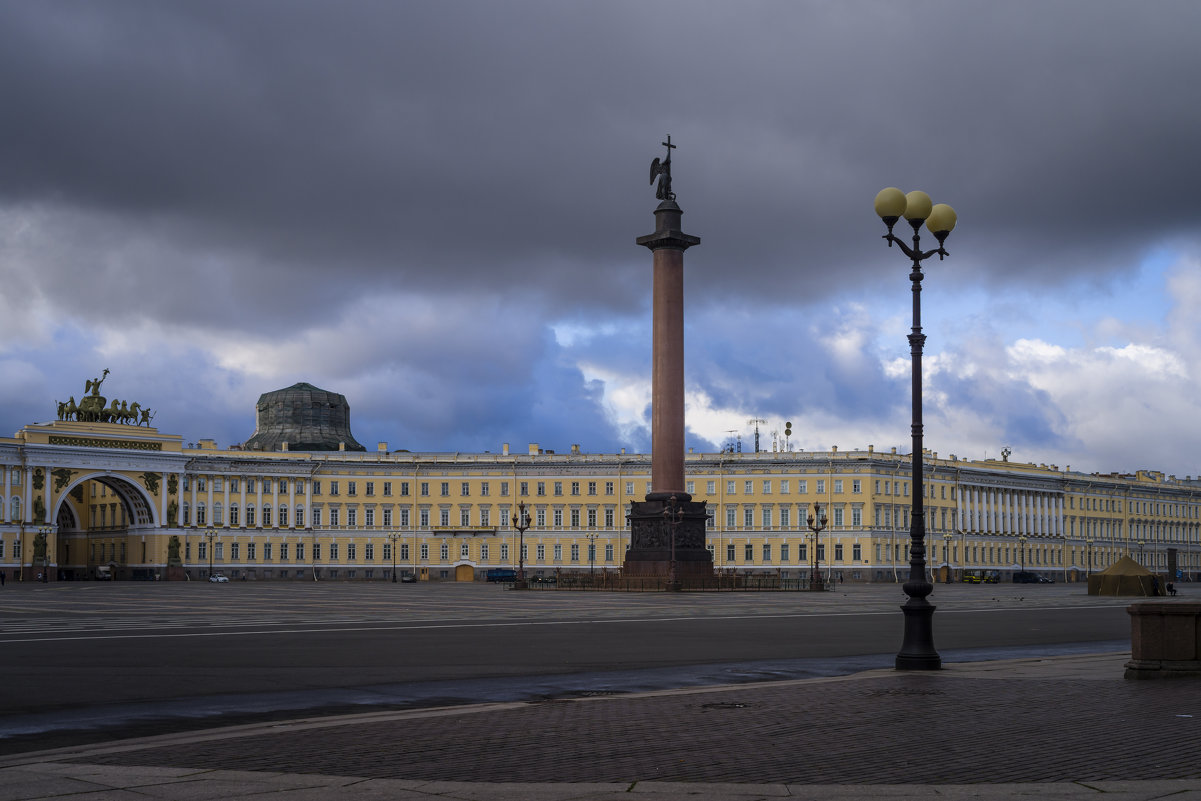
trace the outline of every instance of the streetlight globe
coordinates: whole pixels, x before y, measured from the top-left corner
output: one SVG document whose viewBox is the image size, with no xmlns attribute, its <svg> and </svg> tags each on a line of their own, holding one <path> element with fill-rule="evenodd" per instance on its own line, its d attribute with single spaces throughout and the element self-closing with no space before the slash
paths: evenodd
<svg viewBox="0 0 1201 801">
<path fill-rule="evenodd" d="M 906 210 L 906 196 L 899 188 L 890 187 L 880 191 L 875 197 L 874 206 L 876 214 L 886 221 L 896 221 Z"/>
<path fill-rule="evenodd" d="M 928 194 L 918 189 L 905 194 L 906 205 L 903 213 L 906 219 L 913 223 L 919 223 L 927 219 L 931 212 L 932 202 Z"/>
<path fill-rule="evenodd" d="M 926 224 L 931 233 L 937 235 L 942 234 L 944 238 L 954 229 L 958 218 L 952 207 L 946 204 L 936 204 L 932 208 L 926 220 Z"/>
</svg>

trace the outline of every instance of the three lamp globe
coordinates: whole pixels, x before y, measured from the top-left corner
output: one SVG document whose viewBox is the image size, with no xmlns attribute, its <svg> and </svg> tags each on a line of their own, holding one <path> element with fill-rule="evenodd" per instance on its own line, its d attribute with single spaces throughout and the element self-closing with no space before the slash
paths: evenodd
<svg viewBox="0 0 1201 801">
<path fill-rule="evenodd" d="M 933 204 L 928 194 L 919 190 L 906 193 L 895 187 L 889 187 L 879 192 L 874 201 L 875 210 L 891 231 L 893 225 L 903 216 L 916 230 L 923 222 L 941 244 L 954 228 L 958 217 L 952 207 L 946 204 Z"/>
</svg>

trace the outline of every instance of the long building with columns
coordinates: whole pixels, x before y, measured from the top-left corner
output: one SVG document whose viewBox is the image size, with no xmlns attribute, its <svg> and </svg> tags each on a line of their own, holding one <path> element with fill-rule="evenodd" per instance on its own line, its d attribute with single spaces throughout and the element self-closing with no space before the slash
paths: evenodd
<svg viewBox="0 0 1201 801">
<path fill-rule="evenodd" d="M 26 426 L 0 443 L 0 568 L 9 580 L 80 580 L 100 578 L 199 580 L 216 571 L 234 579 L 388 581 L 395 571 L 424 580 L 484 580 L 489 570 L 515 568 L 519 538 L 511 522 L 519 502 L 525 504 L 532 521 L 524 536 L 526 570 L 533 577 L 619 570 L 629 542 L 627 510 L 651 491 L 649 455 L 546 451 L 538 445 L 473 454 L 390 451 L 383 442 L 374 450 L 292 450 L 286 441 L 261 452 L 204 440 L 193 446 L 147 425 L 62 420 Z M 1048 465 L 927 454 L 926 459 L 928 565 L 935 581 L 1034 572 L 1059 581 L 1076 581 L 1128 554 L 1165 578 L 1172 563 L 1186 581 L 1201 572 L 1201 482 L 1150 471 L 1092 475 Z M 816 560 L 824 574 L 845 582 L 903 582 L 907 575 L 911 499 L 908 455 L 869 447 L 853 450 L 686 454 L 686 491 L 708 504 L 707 543 L 719 572 L 806 579 Z M 815 538 L 805 521 L 819 506 L 829 525 Z"/>
</svg>

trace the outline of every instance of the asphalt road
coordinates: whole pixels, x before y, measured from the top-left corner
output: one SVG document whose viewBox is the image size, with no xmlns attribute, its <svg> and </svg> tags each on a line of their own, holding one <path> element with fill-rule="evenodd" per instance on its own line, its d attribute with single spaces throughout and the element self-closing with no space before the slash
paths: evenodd
<svg viewBox="0 0 1201 801">
<path fill-rule="evenodd" d="M 849 585 L 828 593 L 615 594 L 556 591 L 513 592 L 494 585 L 281 583 L 102 583 L 13 586 L 0 592 L 0 752 L 96 738 L 98 731 L 129 733 L 373 706 L 393 707 L 621 691 L 837 673 L 889 665 L 901 643 L 903 595 L 898 585 Z M 939 585 L 935 591 L 935 643 L 945 661 L 969 661 L 1017 652 L 1122 649 L 1129 643 L 1128 599 L 1088 597 L 1081 584 L 1061 585 Z"/>
</svg>

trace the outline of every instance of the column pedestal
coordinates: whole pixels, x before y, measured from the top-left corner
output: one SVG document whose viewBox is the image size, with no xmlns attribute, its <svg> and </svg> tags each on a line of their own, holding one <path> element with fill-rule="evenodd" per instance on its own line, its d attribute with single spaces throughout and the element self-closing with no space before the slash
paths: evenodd
<svg viewBox="0 0 1201 801">
<path fill-rule="evenodd" d="M 658 493 L 651 493 L 645 501 L 631 503 L 631 545 L 624 562 L 622 577 L 654 577 L 666 579 L 670 574 L 672 559 L 672 527 L 663 514 L 670 507 L 670 495 L 665 498 Z M 677 580 L 683 587 L 713 578 L 713 561 L 705 542 L 707 514 L 705 501 L 693 502 L 687 494 L 675 494 L 681 522 L 675 527 L 675 559 Z"/>
</svg>

